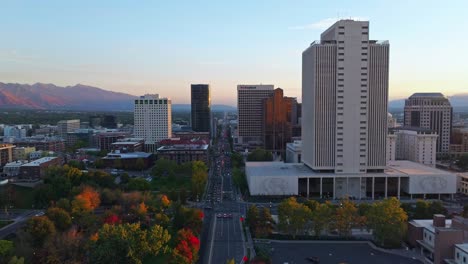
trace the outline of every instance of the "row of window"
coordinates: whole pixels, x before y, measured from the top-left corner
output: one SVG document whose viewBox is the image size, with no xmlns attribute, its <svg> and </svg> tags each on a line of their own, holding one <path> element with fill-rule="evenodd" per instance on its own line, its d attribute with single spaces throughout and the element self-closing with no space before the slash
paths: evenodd
<svg viewBox="0 0 468 264">
<path fill-rule="evenodd" d="M 168 99 L 152 100 L 153 99 L 149 100 L 145 99 L 146 100 L 135 100 L 135 104 L 167 104 Z"/>
</svg>

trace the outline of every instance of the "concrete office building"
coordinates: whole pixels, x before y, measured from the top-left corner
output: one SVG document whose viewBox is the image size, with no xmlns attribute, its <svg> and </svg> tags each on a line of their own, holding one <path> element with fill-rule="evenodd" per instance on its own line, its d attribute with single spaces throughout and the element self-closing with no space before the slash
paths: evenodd
<svg viewBox="0 0 468 264">
<path fill-rule="evenodd" d="M 238 85 L 237 88 L 238 123 L 238 132 L 236 145 L 240 148 L 244 148 L 254 149 L 258 147 L 263 147 L 263 120 L 264 116 L 263 105 L 263 100 L 272 96 L 274 92 L 274 85 Z"/>
<path fill-rule="evenodd" d="M 198 132 L 210 132 L 211 120 L 211 105 L 210 88 L 208 84 L 191 84 L 191 127 L 193 131 Z"/>
<path fill-rule="evenodd" d="M 78 129 L 80 129 L 80 120 L 78 119 L 74 119 L 76 120 L 62 120 L 57 123 L 57 130 L 58 134 L 62 139 L 66 139 L 67 133 L 72 132 L 73 132 Z"/>
<path fill-rule="evenodd" d="M 393 129 L 389 131 L 396 136 L 396 160 L 407 160 L 419 163 L 430 166 L 435 167 L 436 163 L 436 152 L 437 140 L 438 136 L 435 131 L 423 128 L 405 127 L 400 128 Z"/>
<path fill-rule="evenodd" d="M 388 99 L 389 43 L 385 41 L 381 42 L 369 39 L 369 21 L 340 20 L 321 34 L 321 40 L 313 43 L 303 52 L 302 79 L 302 131 L 303 153 L 302 159 L 305 164 L 314 170 L 321 171 L 332 171 L 338 174 L 348 174 L 365 173 L 369 171 L 384 170 L 386 165 L 387 107 Z"/>
<path fill-rule="evenodd" d="M 152 95 L 147 94 L 134 101 L 134 136 L 138 138 L 143 138 L 145 141 L 145 151 L 150 152 L 156 152 L 158 141 L 172 137 L 172 113 L 171 100 L 167 98 L 160 98 L 158 94 Z"/>
<path fill-rule="evenodd" d="M 450 148 L 450 154 L 458 156 L 468 154 L 468 129 L 464 128 L 454 128 L 452 131 L 451 141 Z"/>
<path fill-rule="evenodd" d="M 301 148 L 301 163 L 263 162 L 246 162 L 246 174 L 251 195 L 298 195 L 306 197 L 333 199 L 348 197 L 359 199 L 379 199 L 387 197 L 408 198 L 432 198 L 451 197 L 456 191 L 456 175 L 429 166 L 406 160 L 387 161 L 387 156 L 395 155 L 395 143 L 388 143 L 387 119 L 389 43 L 369 40 L 369 23 L 350 20 L 342 20 L 337 22 L 322 34 L 321 41 L 313 43 L 303 54 L 302 121 L 302 146 L 295 146 L 292 152 L 299 153 Z M 387 144 L 393 144 L 392 153 L 387 153 Z"/>
<path fill-rule="evenodd" d="M 404 126 L 419 127 L 436 131 L 439 136 L 437 143 L 437 153 L 445 154 L 449 152 L 450 141 L 452 122 L 452 107 L 448 99 L 442 93 L 415 93 L 405 101 L 404 114 Z"/>
</svg>

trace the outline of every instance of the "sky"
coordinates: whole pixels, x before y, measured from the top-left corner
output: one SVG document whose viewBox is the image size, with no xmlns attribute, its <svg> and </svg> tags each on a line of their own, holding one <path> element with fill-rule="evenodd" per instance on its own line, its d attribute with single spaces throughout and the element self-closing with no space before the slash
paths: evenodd
<svg viewBox="0 0 468 264">
<path fill-rule="evenodd" d="M 447 95 L 468 92 L 468 1 L 398 0 L 349 1 L 341 0 L 265 0 L 207 1 L 203 0 L 137 1 L 102 0 L 98 1 L 0 0 L 0 82 L 29 83 L 42 82 L 65 86 L 81 83 L 109 90 L 137 95 L 155 93 L 172 98 L 173 103 L 190 103 L 190 83 L 208 83 L 211 87 L 213 104 L 236 105 L 236 85 L 241 84 L 273 84 L 284 89 L 286 95 L 301 98 L 301 54 L 314 40 L 318 40 L 322 31 L 339 19 L 352 18 L 370 21 L 370 39 L 390 40 L 390 99 L 404 98 L 415 92 L 441 92 Z"/>
</svg>

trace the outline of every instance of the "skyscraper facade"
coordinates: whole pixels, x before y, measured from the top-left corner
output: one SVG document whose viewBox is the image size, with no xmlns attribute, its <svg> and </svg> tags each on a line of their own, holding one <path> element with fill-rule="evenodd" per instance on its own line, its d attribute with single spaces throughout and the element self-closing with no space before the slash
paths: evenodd
<svg viewBox="0 0 468 264">
<path fill-rule="evenodd" d="M 172 107 L 171 100 L 167 98 L 160 98 L 158 94 L 152 95 L 147 94 L 134 101 L 134 136 L 137 138 L 141 138 L 145 140 L 145 150 L 148 152 L 156 152 L 158 142 L 164 139 L 170 138 L 172 135 Z"/>
<path fill-rule="evenodd" d="M 303 52 L 302 79 L 302 161 L 313 170 L 322 171 L 332 171 L 338 174 L 345 173 L 351 174 L 364 173 L 371 171 L 384 171 L 386 164 L 387 110 L 388 96 L 389 58 L 389 43 L 369 40 L 369 21 L 342 20 L 337 22 L 321 34 L 321 40 L 313 43 Z"/>
<path fill-rule="evenodd" d="M 264 128 L 263 127 L 264 139 L 263 141 L 265 149 L 272 152 L 275 154 L 284 156 L 286 145 L 286 143 L 291 142 L 292 132 L 292 120 L 295 114 L 293 116 L 293 105 L 296 104 L 296 98 L 288 97 L 283 97 L 283 91 L 281 88 L 277 88 L 271 97 L 264 99 L 264 118 L 263 122 Z"/>
<path fill-rule="evenodd" d="M 254 148 L 263 146 L 263 120 L 264 116 L 263 105 L 263 100 L 272 96 L 274 91 L 274 85 L 238 85 L 237 88 L 238 124 L 238 140 L 237 144 L 247 147 Z"/>
<path fill-rule="evenodd" d="M 58 135 L 65 140 L 67 133 L 72 132 L 80 128 L 80 121 L 79 119 L 75 119 L 73 120 L 62 120 L 57 123 L 57 127 Z"/>
<path fill-rule="evenodd" d="M 424 128 L 436 131 L 439 136 L 437 140 L 437 153 L 445 154 L 449 152 L 452 121 L 452 107 L 448 99 L 442 93 L 415 93 L 408 98 L 405 102 L 404 113 L 404 125 L 407 126 Z"/>
<path fill-rule="evenodd" d="M 198 132 L 210 132 L 211 116 L 211 107 L 210 88 L 208 84 L 191 84 L 191 126 L 193 131 Z"/>
</svg>

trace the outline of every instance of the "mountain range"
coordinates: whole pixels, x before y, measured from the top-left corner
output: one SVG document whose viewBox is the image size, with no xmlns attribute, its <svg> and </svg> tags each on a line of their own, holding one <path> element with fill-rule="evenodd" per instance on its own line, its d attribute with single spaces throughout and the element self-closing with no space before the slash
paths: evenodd
<svg viewBox="0 0 468 264">
<path fill-rule="evenodd" d="M 53 84 L 36 83 L 32 85 L 27 84 L 7 83 L 0 82 L 0 108 L 7 109 L 25 109 L 70 110 L 107 111 L 129 111 L 133 110 L 133 100 L 137 96 L 118 92 L 114 92 L 95 87 L 79 84 L 72 86 L 61 87 Z M 212 105 L 213 111 L 236 111 L 235 107 L 224 105 Z M 172 104 L 173 111 L 190 111 L 190 104 Z"/>
</svg>

